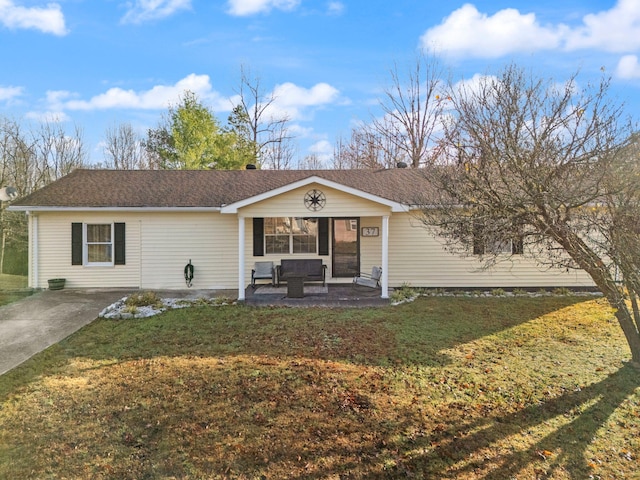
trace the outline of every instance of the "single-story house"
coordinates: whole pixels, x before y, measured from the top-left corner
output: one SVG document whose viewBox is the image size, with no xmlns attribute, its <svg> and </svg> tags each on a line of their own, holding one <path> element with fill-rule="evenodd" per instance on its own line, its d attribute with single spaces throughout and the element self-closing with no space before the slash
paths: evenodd
<svg viewBox="0 0 640 480">
<path fill-rule="evenodd" d="M 489 270 L 481 270 L 478 258 L 456 256 L 444 250 L 442 242 L 426 229 L 415 214 L 419 211 L 414 202 L 428 186 L 418 170 L 400 168 L 375 170 L 295 170 L 181 171 L 151 170 L 141 171 L 80 169 L 13 203 L 9 209 L 27 212 L 29 231 L 29 286 L 44 289 L 49 278 L 65 278 L 69 288 L 121 287 L 147 289 L 185 289 L 184 268 L 190 261 L 194 268 L 193 287 L 200 289 L 237 289 L 242 300 L 256 261 L 273 261 L 276 266 L 284 259 L 321 259 L 326 267 L 326 283 L 349 283 L 358 272 L 370 272 L 374 266 L 382 267 L 381 297 L 388 297 L 390 287 L 400 286 L 457 288 L 478 287 L 585 287 L 594 285 L 586 272 L 542 269 L 532 260 L 519 255 Z"/>
</svg>

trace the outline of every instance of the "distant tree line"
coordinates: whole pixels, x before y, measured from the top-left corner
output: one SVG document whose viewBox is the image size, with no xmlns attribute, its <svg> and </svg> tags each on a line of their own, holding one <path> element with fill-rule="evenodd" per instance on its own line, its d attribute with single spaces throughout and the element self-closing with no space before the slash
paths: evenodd
<svg viewBox="0 0 640 480">
<path fill-rule="evenodd" d="M 65 131 L 60 123 L 50 122 L 42 122 L 27 130 L 16 121 L 0 118 L 0 187 L 10 186 L 16 189 L 19 198 L 45 186 L 55 180 L 86 164 L 87 156 L 82 137 L 82 130 L 76 127 L 70 132 Z M 7 202 L 0 204 L 0 273 L 27 274 L 27 227 L 25 214 L 18 212 L 10 212 L 6 210 Z"/>
</svg>

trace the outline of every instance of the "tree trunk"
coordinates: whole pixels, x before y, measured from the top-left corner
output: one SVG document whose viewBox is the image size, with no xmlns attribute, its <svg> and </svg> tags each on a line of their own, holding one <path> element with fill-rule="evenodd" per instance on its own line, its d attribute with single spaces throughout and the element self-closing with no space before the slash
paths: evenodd
<svg viewBox="0 0 640 480">
<path fill-rule="evenodd" d="M 632 314 L 628 306 L 622 289 L 618 286 L 607 267 L 593 250 L 574 232 L 563 225 L 547 225 L 549 233 L 577 263 L 581 268 L 587 272 L 614 310 L 614 314 L 622 329 L 630 349 L 632 358 L 631 362 L 634 367 L 640 369 L 640 333 L 636 327 Z"/>
</svg>

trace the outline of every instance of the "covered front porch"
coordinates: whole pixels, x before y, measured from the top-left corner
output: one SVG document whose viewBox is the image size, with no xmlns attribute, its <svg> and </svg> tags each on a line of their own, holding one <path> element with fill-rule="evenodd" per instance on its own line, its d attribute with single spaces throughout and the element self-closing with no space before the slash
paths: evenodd
<svg viewBox="0 0 640 480">
<path fill-rule="evenodd" d="M 321 259 L 326 267 L 327 274 L 326 278 L 329 285 L 350 284 L 354 276 L 366 272 L 371 272 L 373 267 L 381 268 L 380 288 L 376 291 L 379 298 L 387 301 L 389 297 L 389 233 L 390 216 L 395 212 L 404 212 L 408 209 L 404 205 L 317 177 L 312 177 L 221 208 L 220 214 L 232 214 L 237 216 L 238 281 L 239 301 L 247 300 L 252 268 L 258 262 L 270 261 L 276 266 L 286 259 Z M 253 301 L 263 302 L 262 296 Z"/>
</svg>

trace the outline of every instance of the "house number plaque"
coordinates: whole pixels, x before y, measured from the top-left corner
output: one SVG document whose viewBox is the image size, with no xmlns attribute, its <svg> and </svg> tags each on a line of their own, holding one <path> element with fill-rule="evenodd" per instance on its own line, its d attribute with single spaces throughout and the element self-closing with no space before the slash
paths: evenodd
<svg viewBox="0 0 640 480">
<path fill-rule="evenodd" d="M 379 236 L 379 227 L 362 227 L 361 229 L 361 233 L 362 237 L 375 237 Z"/>
</svg>

